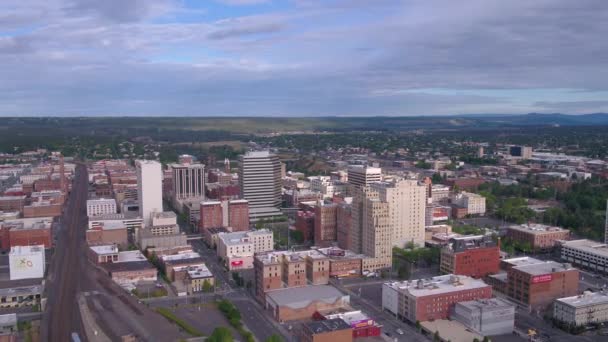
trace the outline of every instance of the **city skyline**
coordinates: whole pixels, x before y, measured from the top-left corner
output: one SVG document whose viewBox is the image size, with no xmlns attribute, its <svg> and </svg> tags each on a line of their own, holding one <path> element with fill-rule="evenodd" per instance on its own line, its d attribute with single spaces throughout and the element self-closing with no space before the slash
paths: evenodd
<svg viewBox="0 0 608 342">
<path fill-rule="evenodd" d="M 608 5 L 600 1 L 466 1 L 405 1 L 221 0 L 200 2 L 163 0 L 141 1 L 113 1 L 63 0 L 21 2 L 9 0 L 0 5 L 0 71 L 5 81 L 0 86 L 0 116 L 375 116 L 474 114 L 482 113 L 521 114 L 530 112 L 579 114 L 608 111 L 606 40 Z"/>
</svg>

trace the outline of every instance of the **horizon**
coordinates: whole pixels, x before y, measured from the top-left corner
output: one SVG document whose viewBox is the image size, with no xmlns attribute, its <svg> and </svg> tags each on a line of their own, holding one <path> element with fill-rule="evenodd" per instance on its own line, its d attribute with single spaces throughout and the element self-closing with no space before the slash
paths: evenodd
<svg viewBox="0 0 608 342">
<path fill-rule="evenodd" d="M 217 0 L 201 2 L 186 0 L 49 0 L 20 1 L 7 0 L 0 4 L 0 69 L 4 82 L 0 83 L 0 117 L 404 117 L 427 116 L 557 114 L 576 115 L 608 112 L 608 42 L 603 38 L 608 36 L 608 3 L 600 0 L 573 1 L 471 0 L 466 2 L 405 0 Z"/>
</svg>

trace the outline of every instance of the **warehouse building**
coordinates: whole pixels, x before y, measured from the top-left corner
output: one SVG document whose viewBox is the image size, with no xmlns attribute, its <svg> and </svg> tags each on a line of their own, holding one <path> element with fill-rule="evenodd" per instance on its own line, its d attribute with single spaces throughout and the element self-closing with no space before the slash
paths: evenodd
<svg viewBox="0 0 608 342">
<path fill-rule="evenodd" d="M 491 298 L 489 299 L 482 299 L 457 303 L 454 307 L 454 309 L 450 316 L 451 319 L 458 321 L 475 332 L 483 336 L 493 336 L 498 335 L 511 334 L 514 328 L 515 312 L 515 306 L 499 298 Z"/>
<path fill-rule="evenodd" d="M 578 326 L 586 325 L 590 323 L 599 323 L 608 322 L 608 293 L 604 291 L 599 292 L 586 292 L 580 295 L 562 298 L 557 299 L 554 303 L 553 317 L 560 321 Z"/>
</svg>

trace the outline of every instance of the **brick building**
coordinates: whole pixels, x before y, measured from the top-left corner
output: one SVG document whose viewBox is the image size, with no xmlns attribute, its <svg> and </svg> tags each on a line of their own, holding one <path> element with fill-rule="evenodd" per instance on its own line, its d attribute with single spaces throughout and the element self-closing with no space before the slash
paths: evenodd
<svg viewBox="0 0 608 342">
<path fill-rule="evenodd" d="M 88 229 L 86 232 L 86 240 L 89 245 L 102 245 L 115 244 L 125 250 L 128 246 L 128 237 L 127 228 L 122 221 L 105 221 L 102 226 L 92 229 Z"/>
<path fill-rule="evenodd" d="M 556 246 L 560 240 L 568 240 L 570 235 L 569 230 L 558 227 L 550 226 L 539 224 L 524 224 L 522 225 L 513 225 L 508 228 L 506 236 L 507 238 L 520 243 L 529 244 L 529 247 L 535 250 L 544 250 L 551 249 Z"/>
<path fill-rule="evenodd" d="M 384 283 L 382 289 L 382 307 L 399 318 L 410 322 L 446 319 L 456 303 L 479 299 L 492 298 L 492 287 L 482 281 L 465 276 L 451 275 L 444 275 L 426 279 L 421 279 L 410 281 Z"/>
<path fill-rule="evenodd" d="M 316 246 L 325 247 L 332 245 L 337 239 L 337 204 L 325 204 L 319 203 L 314 208 L 315 217 L 314 228 L 314 242 Z"/>
<path fill-rule="evenodd" d="M 245 231 L 249 230 L 250 221 L 249 220 L 249 202 L 245 200 L 226 200 L 222 201 L 209 201 L 201 202 L 200 207 L 200 215 L 199 228 L 201 232 L 210 228 L 227 227 L 231 227 L 233 232 L 241 231 Z"/>
<path fill-rule="evenodd" d="M 342 293 L 333 286 L 325 285 L 312 285 L 308 286 L 304 286 L 287 288 L 270 291 L 266 294 L 265 308 L 270 311 L 275 319 L 280 322 L 307 319 L 312 318 L 316 312 L 321 312 L 334 311 L 346 308 L 350 302 L 350 297 Z M 348 331 L 349 338 L 352 338 L 352 331 Z"/>
<path fill-rule="evenodd" d="M 296 216 L 295 225 L 296 230 L 302 233 L 304 241 L 314 241 L 314 232 L 315 216 L 313 212 L 309 211 L 298 211 Z"/>
<path fill-rule="evenodd" d="M 220 201 L 206 201 L 200 203 L 200 215 L 199 228 L 201 232 L 207 229 L 212 228 L 223 227 L 223 211 L 222 206 Z"/>
<path fill-rule="evenodd" d="M 349 203 L 339 203 L 337 209 L 336 213 L 337 227 L 337 242 L 339 247 L 343 249 L 350 250 L 352 249 L 352 244 L 351 239 L 350 232 L 352 228 L 352 205 Z"/>
<path fill-rule="evenodd" d="M 2 250 L 8 250 L 13 246 L 19 246 L 42 245 L 46 248 L 52 248 L 52 218 L 47 217 L 45 218 L 36 218 L 11 220 L 0 223 L 0 243 Z"/>
<path fill-rule="evenodd" d="M 475 278 L 481 278 L 487 275 L 499 272 L 500 254 L 500 247 L 488 236 L 483 236 L 467 236 L 452 238 L 447 245 L 442 249 L 441 254 L 440 271 L 445 274 L 452 274 L 469 276 Z"/>
<path fill-rule="evenodd" d="M 302 325 L 301 342 L 349 342 L 353 340 L 353 330 L 350 325 L 340 318 L 308 322 Z"/>
</svg>

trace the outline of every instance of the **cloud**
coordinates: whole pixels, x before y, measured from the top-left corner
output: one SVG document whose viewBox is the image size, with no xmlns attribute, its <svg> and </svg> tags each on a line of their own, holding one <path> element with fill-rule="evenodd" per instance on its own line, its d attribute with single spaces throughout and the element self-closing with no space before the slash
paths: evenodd
<svg viewBox="0 0 608 342">
<path fill-rule="evenodd" d="M 601 0 L 541 0 L 533 1 L 471 0 L 467 2 L 410 0 L 336 0 L 328 1 L 296 0 L 283 3 L 268 1 L 268 6 L 230 7 L 211 5 L 205 1 L 194 8 L 181 0 L 104 0 L 34 0 L 30 1 L 5 0 L 0 3 L 0 115 L 96 115 L 118 113 L 127 115 L 394 115 L 550 111 L 577 113 L 607 110 L 601 94 L 608 90 L 608 27 L 608 3 Z M 564 88 L 577 90 L 565 95 Z"/>
<path fill-rule="evenodd" d="M 228 5 L 236 6 L 253 5 L 262 4 L 272 2 L 269 0 L 215 0 L 216 2 Z"/>
</svg>

